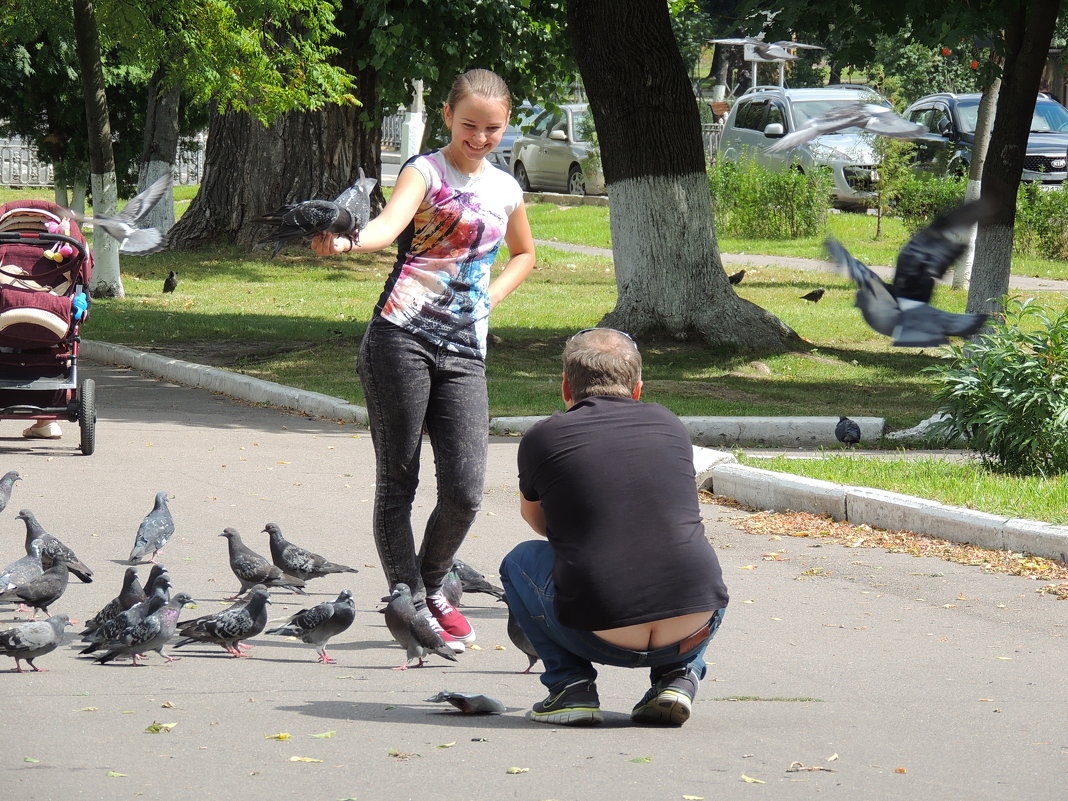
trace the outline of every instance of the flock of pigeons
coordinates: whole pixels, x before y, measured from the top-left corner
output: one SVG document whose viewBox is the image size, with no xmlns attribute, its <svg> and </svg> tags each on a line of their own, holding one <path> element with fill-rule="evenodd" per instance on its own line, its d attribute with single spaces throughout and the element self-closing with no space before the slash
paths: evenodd
<svg viewBox="0 0 1068 801">
<path fill-rule="evenodd" d="M 101 664 L 128 657 L 136 667 L 153 650 L 169 662 L 175 660 L 164 649 L 197 643 L 218 645 L 235 657 L 245 657 L 250 646 L 244 641 L 263 633 L 297 638 L 315 648 L 320 663 L 335 663 L 325 650 L 328 642 L 351 627 L 356 613 L 352 591 L 344 588 L 334 600 L 301 609 L 282 624 L 267 629 L 271 590 L 285 590 L 305 596 L 308 582 L 328 575 L 359 572 L 286 540 L 278 524 L 268 523 L 263 530 L 269 535 L 270 560 L 246 546 L 236 530 L 228 527 L 219 535 L 227 539 L 229 566 L 239 584 L 232 606 L 212 614 L 181 620 L 182 609 L 194 605 L 190 594 L 172 591 L 171 577 L 158 558 L 176 530 L 165 492 L 159 492 L 137 531 L 128 560 L 133 566 L 146 559 L 153 565 L 143 585 L 134 566 L 126 567 L 120 592 L 86 622 L 79 636 L 84 644 L 78 652 Z M 67 614 L 51 614 L 50 607 L 60 601 L 67 589 L 70 573 L 86 584 L 93 581 L 93 571 L 64 543 L 44 529 L 31 511 L 23 508 L 16 517 L 26 525 L 25 555 L 0 570 L 0 603 L 18 603 L 17 612 L 33 611 L 31 619 L 0 631 L 0 654 L 15 658 L 16 671 L 22 673 L 24 660 L 32 671 L 41 671 L 33 662 L 63 643 L 66 628 L 74 623 Z M 407 654 L 401 670 L 432 652 L 456 662 L 456 657 L 413 604 L 409 587 L 398 584 L 384 610 L 388 629 Z M 505 593 L 464 562 L 456 561 L 443 587 L 451 602 L 458 605 L 463 592 L 484 592 L 503 601 Z M 19 473 L 12 471 L 0 478 L 0 513 L 6 508 Z M 509 632 L 531 660 L 528 671 L 538 657 L 509 615 Z M 457 705 L 475 703 L 467 696 L 447 700 Z M 38 611 L 49 617 L 37 621 Z"/>
</svg>

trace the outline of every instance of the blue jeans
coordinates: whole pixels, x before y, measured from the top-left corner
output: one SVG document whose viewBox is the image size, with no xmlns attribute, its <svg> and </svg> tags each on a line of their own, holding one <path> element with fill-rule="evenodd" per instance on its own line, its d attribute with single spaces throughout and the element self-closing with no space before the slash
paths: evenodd
<svg viewBox="0 0 1068 801">
<path fill-rule="evenodd" d="M 712 615 L 707 636 L 690 650 L 680 653 L 677 644 L 648 651 L 636 651 L 612 645 L 591 632 L 569 628 L 561 624 L 556 617 L 554 606 L 556 590 L 552 576 L 553 552 L 551 545 L 546 540 L 531 540 L 520 543 L 504 558 L 499 572 L 510 609 L 545 665 L 540 679 L 549 690 L 578 679 L 595 679 L 597 675 L 592 663 L 634 668 L 649 667 L 651 685 L 670 672 L 686 668 L 693 670 L 701 680 L 707 671 L 703 656 L 709 643 L 717 631 L 725 610 L 719 609 Z"/>
<path fill-rule="evenodd" d="M 374 538 L 389 587 L 401 582 L 408 583 L 417 602 L 439 589 L 481 505 L 488 445 L 488 405 L 484 362 L 429 343 L 391 323 L 376 317 L 368 326 L 359 351 L 358 370 L 367 403 L 370 432 L 376 455 L 376 485 L 373 521 Z M 437 483 L 437 502 L 428 519 L 418 556 L 415 549 L 411 512 L 419 480 L 421 443 L 424 425 L 433 448 Z"/>
</svg>

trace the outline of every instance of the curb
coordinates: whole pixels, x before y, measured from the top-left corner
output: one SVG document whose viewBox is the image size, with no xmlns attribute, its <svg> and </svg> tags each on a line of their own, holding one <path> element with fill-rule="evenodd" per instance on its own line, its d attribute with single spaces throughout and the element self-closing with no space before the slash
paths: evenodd
<svg viewBox="0 0 1068 801">
<path fill-rule="evenodd" d="M 902 529 L 961 543 L 968 543 L 988 548 L 1028 553 L 1068 563 L 1068 527 L 1019 518 L 1009 518 L 886 491 L 851 486 L 740 465 L 732 454 L 694 444 L 694 460 L 698 487 L 756 508 L 830 515 L 834 519 L 889 529 Z M 250 403 L 262 403 L 318 417 L 367 425 L 366 409 L 335 397 L 294 388 L 221 369 L 148 353 L 121 345 L 83 340 L 80 352 L 91 361 L 134 368 L 188 386 L 209 389 Z M 521 434 L 542 417 L 520 418 L 491 419 L 491 432 Z M 881 418 L 858 418 L 867 437 L 866 425 L 882 424 Z M 830 422 L 831 436 L 836 418 L 797 418 Z M 684 418 L 689 430 L 693 421 L 713 418 Z M 735 421 L 747 418 L 722 418 Z"/>
</svg>

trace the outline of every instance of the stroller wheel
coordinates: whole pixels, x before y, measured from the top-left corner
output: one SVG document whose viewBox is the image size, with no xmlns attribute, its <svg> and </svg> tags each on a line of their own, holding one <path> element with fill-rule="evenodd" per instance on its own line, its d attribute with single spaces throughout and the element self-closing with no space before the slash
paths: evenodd
<svg viewBox="0 0 1068 801">
<path fill-rule="evenodd" d="M 95 398 L 95 382 L 91 379 L 86 379 L 81 385 L 78 402 L 78 417 L 80 428 L 80 449 L 84 455 L 91 455 L 95 450 L 95 429 L 96 421 Z"/>
</svg>

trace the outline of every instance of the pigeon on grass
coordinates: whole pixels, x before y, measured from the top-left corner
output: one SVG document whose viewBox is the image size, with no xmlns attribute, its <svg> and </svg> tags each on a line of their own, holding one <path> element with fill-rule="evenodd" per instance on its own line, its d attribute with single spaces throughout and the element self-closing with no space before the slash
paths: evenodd
<svg viewBox="0 0 1068 801">
<path fill-rule="evenodd" d="M 767 148 L 766 152 L 772 153 L 785 151 L 823 135 L 835 133 L 846 128 L 855 127 L 886 137 L 908 139 L 921 137 L 928 132 L 925 126 L 910 122 L 899 116 L 890 108 L 877 104 L 861 102 L 834 107 L 822 116 L 806 121 L 804 125 L 781 138 Z"/>
<path fill-rule="evenodd" d="M 322 603 L 315 606 L 301 610 L 292 616 L 286 624 L 266 631 L 267 634 L 275 634 L 295 637 L 315 647 L 319 655 L 317 662 L 328 664 L 337 663 L 326 652 L 326 643 L 333 637 L 347 630 L 355 619 L 355 609 L 351 591 L 346 589 L 340 593 L 335 601 Z"/>
<path fill-rule="evenodd" d="M 261 555 L 253 551 L 244 544 L 238 532 L 230 526 L 219 535 L 228 539 L 229 563 L 232 571 L 241 583 L 239 591 L 226 600 L 235 600 L 257 584 L 270 588 L 284 588 L 301 595 L 306 595 L 304 580 L 295 576 L 288 575 Z"/>
<path fill-rule="evenodd" d="M 142 192 L 136 195 L 128 201 L 122 211 L 113 217 L 87 217 L 67 208 L 66 213 L 81 224 L 90 226 L 97 230 L 102 230 L 120 242 L 119 253 L 133 255 L 148 255 L 164 249 L 167 244 L 166 236 L 156 228 L 141 228 L 137 227 L 167 192 L 171 183 L 171 175 L 163 175 Z"/>
<path fill-rule="evenodd" d="M 397 583 L 391 592 L 391 599 L 384 612 L 386 624 L 392 636 L 406 651 L 406 660 L 393 670 L 407 670 L 413 660 L 417 660 L 415 667 L 423 667 L 424 657 L 432 653 L 454 662 L 458 661 L 452 650 L 432 626 L 428 616 L 415 608 L 412 598 L 410 587 L 404 583 Z"/>
<path fill-rule="evenodd" d="M 826 290 L 824 287 L 819 287 L 801 296 L 800 299 L 815 303 L 819 302 L 825 294 Z"/>
<path fill-rule="evenodd" d="M 296 545 L 285 539 L 277 524 L 267 523 L 264 530 L 270 536 L 270 549 L 273 563 L 285 573 L 305 581 L 336 573 L 359 573 L 357 569 L 330 561 L 323 556 Z"/>
<path fill-rule="evenodd" d="M 65 628 L 71 623 L 66 614 L 58 614 L 50 617 L 45 621 L 28 622 L 0 631 L 0 653 L 15 659 L 17 673 L 24 673 L 20 660 L 25 660 L 33 672 L 46 672 L 46 668 L 39 668 L 34 664 L 33 660 L 54 650 L 61 644 Z"/>
<path fill-rule="evenodd" d="M 164 648 L 175 634 L 181 610 L 184 606 L 193 604 L 193 598 L 185 592 L 176 593 L 169 601 L 164 602 L 161 595 L 155 595 L 150 602 L 146 613 L 141 620 L 129 626 L 122 631 L 116 640 L 107 645 L 108 650 L 94 659 L 98 663 L 103 664 L 124 656 L 132 656 L 132 666 L 139 666 L 138 660 L 147 652 L 155 651 L 168 662 L 176 661 L 177 657 L 172 657 L 164 652 Z"/>
<path fill-rule="evenodd" d="M 15 482 L 21 480 L 20 474 L 16 471 L 8 471 L 0 480 L 0 513 L 4 510 L 9 503 L 12 490 Z"/>
<path fill-rule="evenodd" d="M 177 272 L 171 269 L 163 284 L 163 293 L 172 293 L 176 290 L 178 283 Z"/>
<path fill-rule="evenodd" d="M 0 594 L 0 601 L 20 602 L 34 609 L 31 620 L 36 620 L 37 611 L 43 611 L 46 616 L 50 614 L 48 607 L 60 598 L 68 588 L 69 572 L 67 563 L 60 561 L 38 576 Z"/>
<path fill-rule="evenodd" d="M 158 556 L 173 535 L 175 530 L 174 522 L 167 503 L 167 494 L 164 490 L 156 494 L 153 508 L 143 519 L 138 529 L 128 562 L 139 563 L 145 556 L 149 556 L 149 561 L 154 564 L 158 563 Z"/>
<path fill-rule="evenodd" d="M 43 566 L 47 568 L 60 561 L 64 562 L 72 572 L 84 583 L 92 583 L 93 571 L 80 561 L 73 550 L 43 528 L 30 510 L 23 508 L 15 518 L 23 520 L 26 526 L 26 535 L 25 546 L 28 554 L 32 542 L 37 539 L 42 540 L 41 558 Z"/>
<path fill-rule="evenodd" d="M 264 585 L 258 584 L 251 589 L 247 601 L 217 613 L 181 622 L 178 626 L 178 635 L 183 638 L 173 645 L 178 648 L 191 643 L 200 642 L 218 645 L 235 657 L 244 657 L 251 647 L 241 641 L 263 633 L 267 622 L 267 605 L 271 603 L 267 589 Z"/>
<path fill-rule="evenodd" d="M 835 436 L 838 441 L 848 446 L 853 446 L 859 443 L 861 438 L 861 431 L 859 425 L 854 421 L 845 416 L 840 416 L 839 420 L 835 427 Z"/>
<path fill-rule="evenodd" d="M 744 278 L 746 274 L 746 270 L 742 269 L 728 276 L 728 280 L 731 285 L 737 285 L 741 283 Z"/>
</svg>

